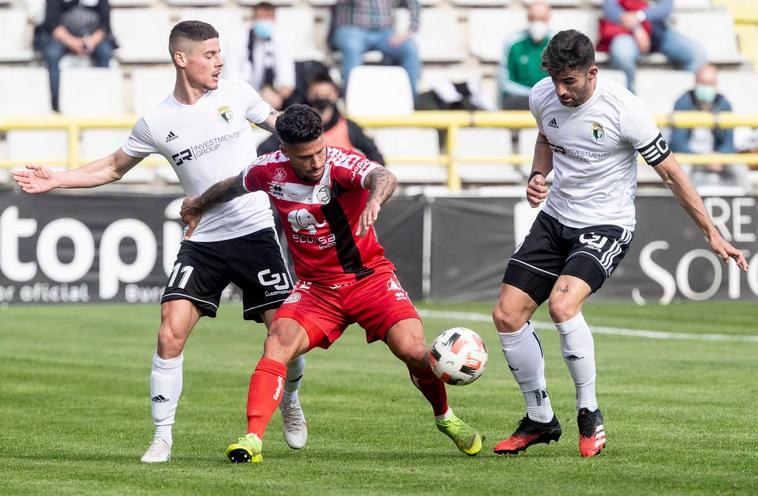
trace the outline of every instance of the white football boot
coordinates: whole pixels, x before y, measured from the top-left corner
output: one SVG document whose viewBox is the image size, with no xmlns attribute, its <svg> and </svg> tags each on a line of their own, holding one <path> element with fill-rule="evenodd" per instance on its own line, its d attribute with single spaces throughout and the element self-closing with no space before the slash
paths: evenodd
<svg viewBox="0 0 758 496">
<path fill-rule="evenodd" d="M 296 396 L 290 401 L 282 401 L 279 406 L 282 418 L 282 431 L 286 442 L 291 449 L 300 449 L 305 446 L 307 439 L 307 427 L 305 418 L 298 398 Z"/>
<path fill-rule="evenodd" d="M 141 459 L 141 462 L 146 463 L 159 463 L 168 462 L 170 459 L 172 446 L 168 442 L 163 439 L 154 439 Z"/>
</svg>

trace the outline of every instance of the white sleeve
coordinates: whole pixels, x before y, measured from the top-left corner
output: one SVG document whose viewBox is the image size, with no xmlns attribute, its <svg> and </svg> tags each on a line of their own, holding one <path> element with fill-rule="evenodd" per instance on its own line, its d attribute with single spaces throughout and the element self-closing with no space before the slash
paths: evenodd
<svg viewBox="0 0 758 496">
<path fill-rule="evenodd" d="M 532 114 L 536 122 L 538 129 L 540 133 L 545 134 L 542 128 L 541 115 L 542 110 L 541 105 L 544 99 L 540 97 L 539 84 L 538 82 L 529 92 L 529 107 Z"/>
<path fill-rule="evenodd" d="M 265 121 L 268 117 L 271 111 L 270 105 L 264 101 L 251 85 L 245 82 L 240 82 L 240 83 L 244 89 L 246 112 L 246 118 L 250 121 L 257 124 Z"/>
<path fill-rule="evenodd" d="M 152 136 L 149 128 L 144 118 L 140 118 L 135 124 L 127 140 L 122 146 L 122 151 L 128 155 L 137 158 L 143 158 L 153 153 L 159 153 Z"/>
<path fill-rule="evenodd" d="M 642 100 L 632 94 L 623 100 L 623 107 L 620 111 L 620 128 L 621 136 L 633 146 L 643 157 L 648 164 L 652 166 L 657 165 L 670 155 L 670 149 L 651 115 L 647 110 Z"/>
</svg>

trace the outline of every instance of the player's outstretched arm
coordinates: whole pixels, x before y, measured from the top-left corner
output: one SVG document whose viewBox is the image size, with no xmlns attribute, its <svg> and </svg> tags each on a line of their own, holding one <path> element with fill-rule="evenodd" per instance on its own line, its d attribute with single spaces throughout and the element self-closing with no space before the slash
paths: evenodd
<svg viewBox="0 0 758 496">
<path fill-rule="evenodd" d="M 364 185 L 370 192 L 366 205 L 360 217 L 356 231 L 356 235 L 360 237 L 365 236 L 377 219 L 382 204 L 392 196 L 397 184 L 397 180 L 394 174 L 384 167 L 379 167 L 371 171 L 364 181 Z"/>
<path fill-rule="evenodd" d="M 672 153 L 654 168 L 658 173 L 672 192 L 677 200 L 707 238 L 712 250 L 726 262 L 732 257 L 742 270 L 747 271 L 748 264 L 743 253 L 723 238 L 709 216 L 702 199 L 693 186 Z"/>
<path fill-rule="evenodd" d="M 282 113 L 278 111 L 273 109 L 272 109 L 269 114 L 265 121 L 255 124 L 259 127 L 277 136 L 278 136 L 277 131 L 276 133 L 275 125 L 277 117 Z"/>
<path fill-rule="evenodd" d="M 142 158 L 132 157 L 119 149 L 113 153 L 76 169 L 56 172 L 47 167 L 36 165 L 27 165 L 25 171 L 16 171 L 12 173 L 13 178 L 24 192 L 35 194 L 47 192 L 57 188 L 90 188 L 119 180 L 125 173 L 140 162 Z"/>
<path fill-rule="evenodd" d="M 248 192 L 243 185 L 244 172 L 237 175 L 218 182 L 209 188 L 201 195 L 197 197 L 187 197 L 183 202 L 180 211 L 181 220 L 187 225 L 184 238 L 189 239 L 196 226 L 199 224 L 203 212 L 215 205 L 229 201 Z"/>
<path fill-rule="evenodd" d="M 552 170 L 552 151 L 549 146 L 547 139 L 542 133 L 538 133 L 535 146 L 532 169 L 529 178 L 526 191 L 526 197 L 531 207 L 535 208 L 541 204 L 547 196 L 549 188 L 546 184 L 545 178 Z"/>
</svg>

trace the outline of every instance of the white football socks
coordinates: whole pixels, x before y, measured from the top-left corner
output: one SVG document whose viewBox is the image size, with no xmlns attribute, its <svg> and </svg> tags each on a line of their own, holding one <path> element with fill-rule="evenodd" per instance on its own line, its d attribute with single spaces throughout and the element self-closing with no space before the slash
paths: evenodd
<svg viewBox="0 0 758 496">
<path fill-rule="evenodd" d="M 509 367 L 523 394 L 527 405 L 527 414 L 530 419 L 544 423 L 551 421 L 554 415 L 546 389 L 546 381 L 544 373 L 544 359 L 540 342 L 531 323 L 527 322 L 521 329 L 512 333 L 498 333 L 500 338 L 504 355 Z"/>
<path fill-rule="evenodd" d="M 555 324 L 560 336 L 561 351 L 576 386 L 576 409 L 587 408 L 592 411 L 598 408 L 595 390 L 596 369 L 594 351 L 594 342 L 592 334 L 581 312 L 568 321 Z"/>
<path fill-rule="evenodd" d="M 162 359 L 155 353 L 152 362 L 152 368 L 150 380 L 150 392 L 152 416 L 156 428 L 154 439 L 163 439 L 172 445 L 172 428 L 179 399 L 182 389 L 182 371 L 183 355 L 170 359 Z"/>
<path fill-rule="evenodd" d="M 282 400 L 282 402 L 290 402 L 297 399 L 299 387 L 304 374 L 305 364 L 305 355 L 300 355 L 289 362 L 287 369 L 287 373 Z"/>
</svg>

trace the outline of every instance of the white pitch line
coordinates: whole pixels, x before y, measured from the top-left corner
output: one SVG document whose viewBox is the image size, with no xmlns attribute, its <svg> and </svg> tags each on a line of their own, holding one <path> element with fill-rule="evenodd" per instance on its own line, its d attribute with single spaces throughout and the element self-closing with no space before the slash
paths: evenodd
<svg viewBox="0 0 758 496">
<path fill-rule="evenodd" d="M 593 333 L 665 340 L 690 340 L 736 342 L 758 342 L 758 336 L 752 335 L 746 335 L 702 334 L 671 332 L 598 326 L 592 325 L 591 329 Z M 492 322 L 491 316 L 478 313 L 428 310 L 422 309 L 418 312 L 424 317 L 432 318 L 465 320 L 477 322 Z M 554 323 L 532 321 L 536 328 L 554 330 Z"/>
</svg>

